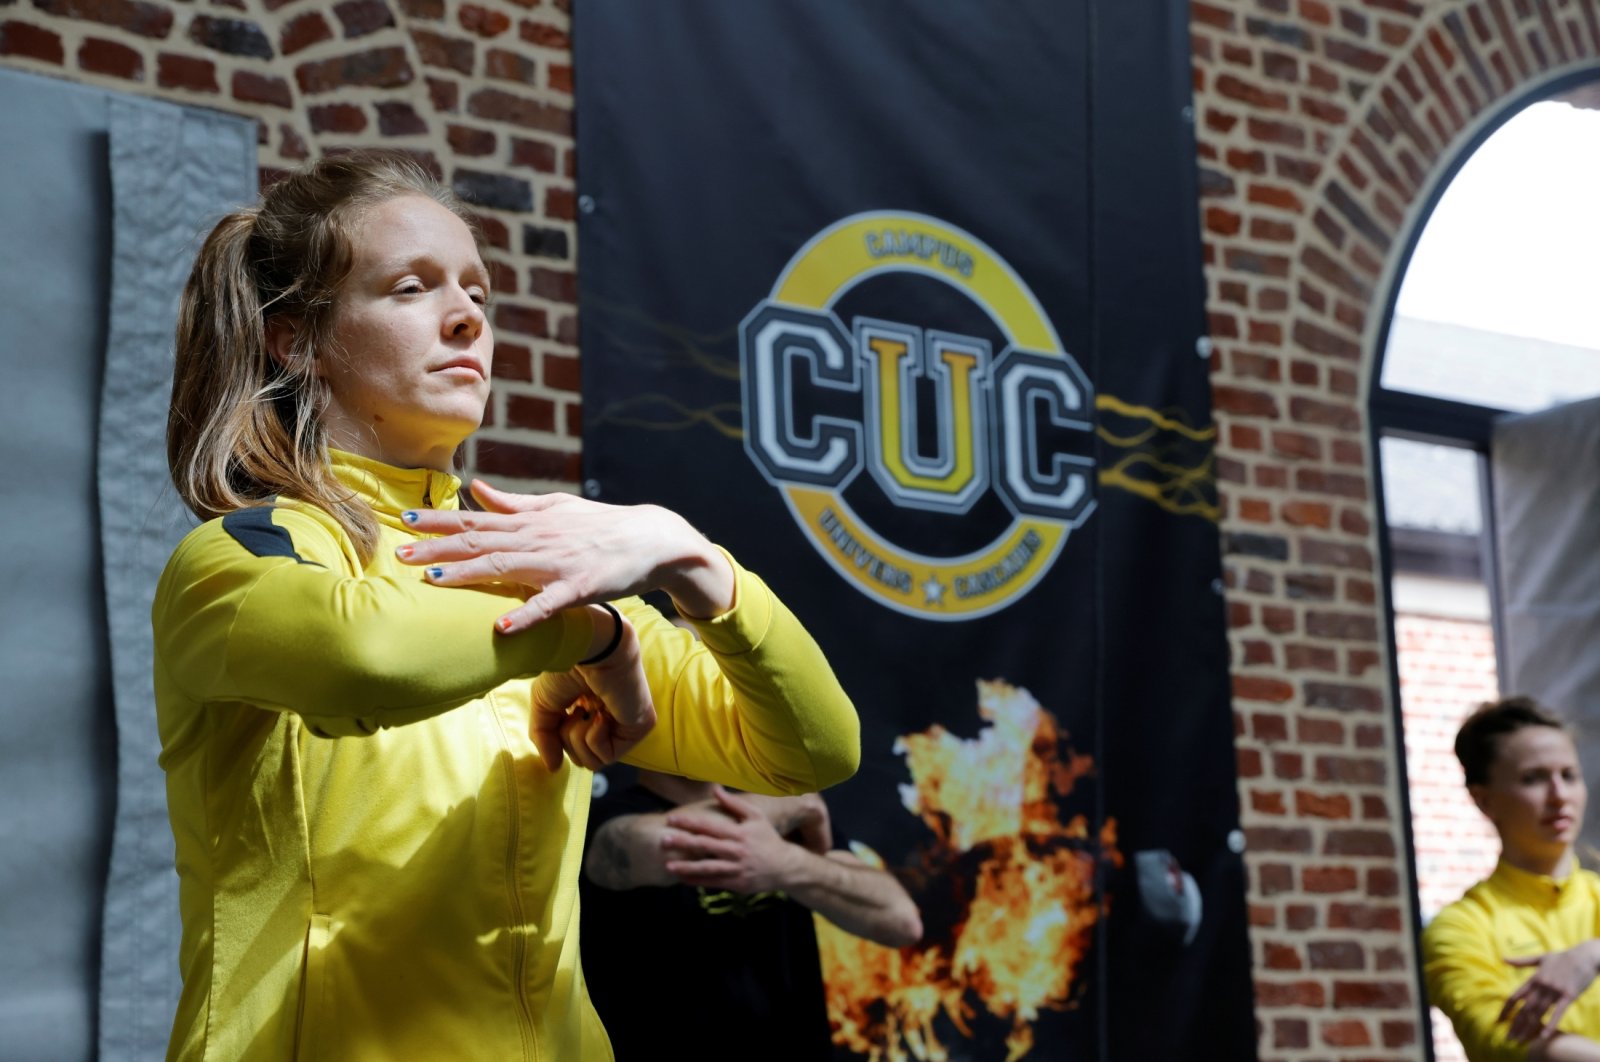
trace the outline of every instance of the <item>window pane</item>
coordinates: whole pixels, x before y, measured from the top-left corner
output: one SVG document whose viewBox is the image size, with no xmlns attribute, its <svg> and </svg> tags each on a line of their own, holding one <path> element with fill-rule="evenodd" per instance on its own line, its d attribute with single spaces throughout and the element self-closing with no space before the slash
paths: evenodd
<svg viewBox="0 0 1600 1062">
<path fill-rule="evenodd" d="M 1478 536 L 1482 527 L 1482 510 L 1479 487 L 1480 456 L 1474 451 L 1458 447 L 1436 445 L 1385 436 L 1380 442 L 1386 515 L 1389 527 Z"/>
<path fill-rule="evenodd" d="M 1462 772 L 1453 754 L 1454 736 L 1466 714 L 1480 702 L 1498 697 L 1490 598 L 1482 570 L 1482 514 L 1479 469 L 1483 457 L 1471 450 L 1384 437 L 1380 444 L 1387 526 L 1394 565 L 1392 590 L 1406 760 L 1420 908 L 1425 922 L 1492 870 L 1499 846 L 1496 834 L 1466 794 Z M 1462 1062 L 1464 1055 L 1441 1011 L 1432 1010 L 1436 1058 L 1441 1062 Z"/>
<path fill-rule="evenodd" d="M 1420 238 L 1400 290 L 1381 377 L 1383 387 L 1518 411 L 1530 411 L 1600 393 L 1600 316 L 1592 312 L 1600 285 L 1600 200 L 1592 190 L 1600 184 L 1600 111 L 1549 99 L 1527 107 L 1498 128 L 1468 160 L 1443 193 Z"/>
<path fill-rule="evenodd" d="M 1530 412 L 1600 394 L 1600 350 L 1553 343 L 1549 341 L 1396 315 L 1392 321 L 1381 382 L 1385 388 L 1450 399 L 1517 412 Z"/>
</svg>

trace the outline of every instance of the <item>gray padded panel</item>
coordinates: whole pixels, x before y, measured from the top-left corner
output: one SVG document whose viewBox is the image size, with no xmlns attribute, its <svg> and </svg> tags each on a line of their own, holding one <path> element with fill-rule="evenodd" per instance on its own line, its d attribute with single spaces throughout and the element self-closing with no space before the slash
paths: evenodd
<svg viewBox="0 0 1600 1062">
<path fill-rule="evenodd" d="M 194 109 L 117 96 L 109 101 L 114 243 L 109 336 L 101 404 L 98 486 L 118 742 L 118 801 L 105 906 L 100 995 L 100 1052 L 105 1061 L 163 1058 L 179 988 L 177 892 L 150 677 L 151 635 L 149 619 L 156 581 L 177 540 L 195 523 L 167 481 L 164 425 L 171 384 L 173 334 L 179 293 L 203 236 L 223 213 L 254 198 L 257 158 L 254 123 Z"/>
<path fill-rule="evenodd" d="M 1532 414 L 1503 417 L 1496 422 L 1492 448 L 1494 503 L 1502 595 L 1505 672 L 1499 685 L 1506 694 L 1527 693 L 1573 720 L 1581 758 L 1594 788 L 1600 768 L 1600 571 L 1600 399 L 1590 399 Z M 1592 815 L 1581 839 L 1591 845 L 1600 844 Z"/>
<path fill-rule="evenodd" d="M 99 384 L 105 346 L 109 273 L 110 213 L 104 95 L 64 83 L 0 72 L 0 243 L 8 267 L 0 271 L 0 327 L 4 385 L 0 390 L 0 535 L 8 560 L 0 635 L 0 709 L 5 735 L 0 751 L 0 968 L 0 1056 L 16 1060 L 80 1059 L 94 1056 L 100 910 L 114 799 L 114 731 L 94 480 Z"/>
<path fill-rule="evenodd" d="M 6 383 L 0 392 L 0 536 L 12 565 L 1 592 L 0 665 L 7 679 L 0 703 L 5 736 L 0 751 L 0 969 L 0 1058 L 19 1060 L 163 1058 L 178 986 L 176 884 L 151 699 L 149 609 L 155 579 L 176 537 L 191 523 L 166 480 L 163 439 L 176 297 L 200 234 L 224 209 L 255 196 L 254 123 L 0 69 L 0 243 L 9 268 L 0 272 L 0 322 Z"/>
</svg>

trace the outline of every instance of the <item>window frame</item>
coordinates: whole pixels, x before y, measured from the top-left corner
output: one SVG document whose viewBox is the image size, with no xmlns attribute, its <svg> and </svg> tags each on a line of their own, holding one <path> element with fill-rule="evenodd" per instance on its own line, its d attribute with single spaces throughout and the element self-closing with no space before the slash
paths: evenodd
<svg viewBox="0 0 1600 1062">
<path fill-rule="evenodd" d="M 1380 440 L 1387 436 L 1472 450 L 1478 455 L 1479 501 L 1482 510 L 1481 553 L 1482 576 L 1489 594 L 1491 630 L 1495 648 L 1497 683 L 1504 672 L 1504 639 L 1490 460 L 1494 421 L 1511 410 L 1387 388 L 1382 383 L 1384 363 L 1399 292 L 1420 238 L 1443 196 L 1465 164 L 1506 121 L 1530 105 L 1575 87 L 1600 81 L 1600 63 L 1531 82 L 1498 103 L 1472 135 L 1454 149 L 1453 156 L 1417 203 L 1383 294 L 1371 361 L 1367 402 L 1367 426 L 1380 575 L 1383 581 L 1383 623 L 1390 667 L 1388 675 L 1393 732 L 1396 737 L 1396 774 L 1409 892 L 1421 1041 L 1427 1062 L 1436 1062 L 1430 1006 L 1420 960 L 1422 924 L 1399 667 L 1393 594 L 1395 563 L 1385 502 Z"/>
</svg>

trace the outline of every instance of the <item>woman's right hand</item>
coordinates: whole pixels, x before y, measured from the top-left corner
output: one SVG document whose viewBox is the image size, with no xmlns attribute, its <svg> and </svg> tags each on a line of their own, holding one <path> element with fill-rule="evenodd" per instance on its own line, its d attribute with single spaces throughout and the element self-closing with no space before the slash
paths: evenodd
<svg viewBox="0 0 1600 1062">
<path fill-rule="evenodd" d="M 403 518 L 414 531 L 437 536 L 406 543 L 396 551 L 402 563 L 424 567 L 427 580 L 439 587 L 511 582 L 539 591 L 499 619 L 498 628 L 504 635 L 521 631 L 569 607 L 619 598 L 660 588 L 670 594 L 679 612 L 697 619 L 713 619 L 734 605 L 736 574 L 724 555 L 678 514 L 655 505 L 610 505 L 562 493 L 526 495 L 500 491 L 477 479 L 471 490 L 488 511 L 419 509 L 406 512 Z"/>
<path fill-rule="evenodd" d="M 530 735 L 544 763 L 552 771 L 559 769 L 564 754 L 580 766 L 596 771 L 612 763 L 647 736 L 656 723 L 656 712 L 643 668 L 639 641 L 630 623 L 619 614 L 590 605 L 596 619 L 596 645 L 609 645 L 613 632 L 618 635 L 617 645 L 604 658 L 589 664 L 577 665 L 565 672 L 540 674 L 534 681 Z"/>
</svg>

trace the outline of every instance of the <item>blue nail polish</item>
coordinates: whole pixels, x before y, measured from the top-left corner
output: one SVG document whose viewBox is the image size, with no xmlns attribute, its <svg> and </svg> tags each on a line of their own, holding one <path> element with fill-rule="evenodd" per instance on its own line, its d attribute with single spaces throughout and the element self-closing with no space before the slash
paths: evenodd
<svg viewBox="0 0 1600 1062">
<path fill-rule="evenodd" d="M 438 566 L 427 569 L 428 576 L 432 579 L 437 580 L 443 577 L 444 571 L 441 567 L 436 567 Z"/>
<path fill-rule="evenodd" d="M 418 513 L 413 510 L 406 510 L 401 515 L 403 520 L 409 524 L 414 524 L 418 518 Z"/>
</svg>

